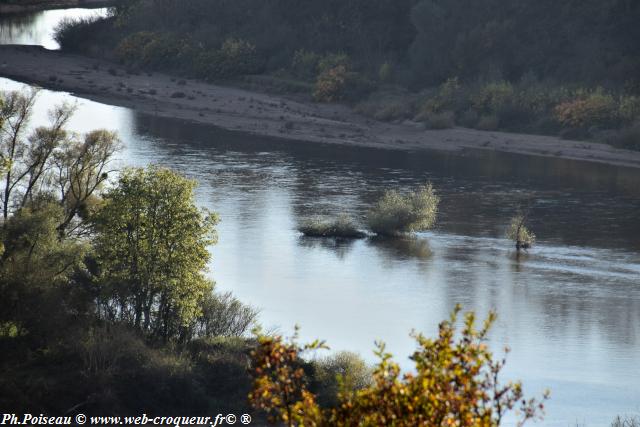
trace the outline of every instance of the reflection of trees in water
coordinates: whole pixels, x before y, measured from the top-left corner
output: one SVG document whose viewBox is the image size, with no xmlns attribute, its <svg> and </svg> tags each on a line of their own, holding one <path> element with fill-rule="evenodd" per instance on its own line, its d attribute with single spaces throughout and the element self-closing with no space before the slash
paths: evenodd
<svg viewBox="0 0 640 427">
<path fill-rule="evenodd" d="M 365 240 L 366 244 L 376 249 L 385 261 L 408 260 L 412 259 L 425 260 L 430 259 L 433 253 L 426 239 L 408 236 L 399 238 L 381 237 L 372 237 Z M 340 259 L 344 259 L 347 254 L 353 249 L 356 239 L 331 238 L 319 238 L 302 236 L 298 239 L 298 243 L 301 247 L 308 248 L 321 248 L 333 252 Z"/>
<path fill-rule="evenodd" d="M 9 42 L 25 35 L 29 35 L 32 36 L 41 32 L 42 30 L 37 23 L 42 17 L 42 13 L 23 14 L 13 15 L 9 18 L 4 18 L 0 19 L 0 42 L 5 43 Z"/>
<path fill-rule="evenodd" d="M 320 248 L 328 250 L 336 255 L 342 261 L 353 248 L 355 241 L 354 239 L 326 238 L 317 238 L 302 236 L 298 240 L 298 244 L 302 247 L 311 249 Z"/>
<path fill-rule="evenodd" d="M 368 240 L 368 243 L 382 254 L 385 259 L 398 259 L 402 260 L 411 259 L 416 259 L 425 260 L 431 258 L 433 254 L 427 239 L 409 236 L 399 238 L 379 237 L 373 237 Z"/>
</svg>

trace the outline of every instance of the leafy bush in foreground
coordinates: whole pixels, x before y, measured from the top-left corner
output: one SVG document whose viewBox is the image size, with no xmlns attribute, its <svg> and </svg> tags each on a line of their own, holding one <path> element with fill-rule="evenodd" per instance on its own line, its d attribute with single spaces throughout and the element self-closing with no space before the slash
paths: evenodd
<svg viewBox="0 0 640 427">
<path fill-rule="evenodd" d="M 433 227 L 436 221 L 440 199 L 436 194 L 430 182 L 417 190 L 404 195 L 394 190 L 386 192 L 369 213 L 367 220 L 370 229 L 378 235 L 393 236 L 412 232 L 428 230 Z"/>
<path fill-rule="evenodd" d="M 401 427 L 429 426 L 496 427 L 501 425 L 505 415 L 518 406 L 521 425 L 528 420 L 539 418 L 543 412 L 543 402 L 535 399 L 524 399 L 521 383 L 499 384 L 499 377 L 506 360 L 495 360 L 486 343 L 488 333 L 496 316 L 492 312 L 478 330 L 474 313 L 465 314 L 462 330 L 457 331 L 456 326 L 460 309 L 456 308 L 449 320 L 441 323 L 438 336 L 432 340 L 420 334 L 415 335 L 418 346 L 411 358 L 415 364 L 415 372 L 403 374 L 383 344 L 378 344 L 377 354 L 379 361 L 373 372 L 372 382 L 358 390 L 343 387 L 339 396 L 339 406 L 324 410 L 317 403 L 317 396 L 309 391 L 301 357 L 302 352 L 323 347 L 323 343 L 317 342 L 301 347 L 295 341 L 287 342 L 278 336 L 258 336 L 258 347 L 252 354 L 253 389 L 249 396 L 252 406 L 267 411 L 272 422 L 293 426 L 374 426 L 391 425 Z M 544 393 L 543 400 L 548 399 L 548 393 Z"/>
</svg>

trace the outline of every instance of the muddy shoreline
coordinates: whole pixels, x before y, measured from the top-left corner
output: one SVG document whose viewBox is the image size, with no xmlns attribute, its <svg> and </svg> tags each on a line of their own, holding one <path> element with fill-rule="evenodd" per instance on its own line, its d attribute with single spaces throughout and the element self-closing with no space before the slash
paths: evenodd
<svg viewBox="0 0 640 427">
<path fill-rule="evenodd" d="M 38 46 L 0 45 L 0 76 L 55 90 L 63 91 L 104 103 L 131 108 L 139 112 L 156 116 L 176 118 L 215 126 L 224 129 L 305 142 L 316 142 L 407 151 L 440 150 L 449 151 L 484 150 L 594 162 L 640 169 L 640 152 L 619 149 L 603 144 L 565 140 L 555 137 L 484 131 L 461 128 L 441 130 L 425 130 L 421 124 L 407 121 L 401 124 L 393 124 L 372 120 L 355 113 L 346 106 L 296 101 L 283 96 L 272 95 L 174 77 L 159 73 L 129 73 L 117 64 L 76 55 L 47 50 Z"/>
</svg>

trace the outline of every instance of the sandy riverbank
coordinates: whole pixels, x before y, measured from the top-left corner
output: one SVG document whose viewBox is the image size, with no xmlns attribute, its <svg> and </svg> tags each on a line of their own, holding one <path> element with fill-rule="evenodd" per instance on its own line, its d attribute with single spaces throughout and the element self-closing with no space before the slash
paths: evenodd
<svg viewBox="0 0 640 427">
<path fill-rule="evenodd" d="M 411 151 L 430 149 L 453 151 L 478 149 L 597 162 L 628 167 L 640 168 L 640 152 L 618 149 L 602 144 L 562 140 L 555 137 L 481 131 L 461 128 L 442 130 L 426 130 L 418 123 L 391 124 L 371 120 L 352 112 L 347 106 L 298 102 L 282 97 L 176 78 L 158 73 L 132 75 L 115 64 L 84 57 L 46 50 L 40 47 L 0 45 L 0 76 L 38 85 L 51 89 L 65 91 L 100 102 L 127 107 L 143 113 L 187 120 L 248 133 L 304 141 Z"/>
<path fill-rule="evenodd" d="M 104 7 L 112 5 L 115 2 L 112 0 L 32 0 L 28 1 L 23 1 L 19 3 L 6 3 L 0 4 L 0 14 L 15 14 L 31 12 L 43 10 L 58 9 L 75 8 L 79 7 L 86 8 L 93 8 Z"/>
</svg>

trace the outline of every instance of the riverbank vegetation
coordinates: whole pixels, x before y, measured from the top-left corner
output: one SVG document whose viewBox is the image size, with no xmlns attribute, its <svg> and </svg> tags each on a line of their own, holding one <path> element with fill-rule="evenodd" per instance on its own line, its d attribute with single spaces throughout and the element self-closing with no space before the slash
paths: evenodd
<svg viewBox="0 0 640 427">
<path fill-rule="evenodd" d="M 78 410 L 84 413 L 139 414 L 142 408 L 159 413 L 175 412 L 206 413 L 215 409 L 242 410 L 250 384 L 246 372 L 251 341 L 245 335 L 256 323 L 257 313 L 228 294 L 219 294 L 205 272 L 210 257 L 207 247 L 215 242 L 216 215 L 196 208 L 193 198 L 194 182 L 164 168 L 112 170 L 112 160 L 120 145 L 116 133 L 98 129 L 79 136 L 65 128 L 75 108 L 62 104 L 49 111 L 50 124 L 33 128 L 30 121 L 38 92 L 0 94 L 0 159 L 2 182 L 0 245 L 0 360 L 3 374 L 0 378 L 0 406 L 21 412 L 42 411 L 56 415 Z"/>
<path fill-rule="evenodd" d="M 136 0 L 116 7 L 112 16 L 97 22 L 64 22 L 56 36 L 64 49 L 115 59 L 131 70 L 160 70 L 204 80 L 230 79 L 242 85 L 245 78 L 254 88 L 257 80 L 267 88 L 307 90 L 309 98 L 321 102 L 348 102 L 365 114 L 380 120 L 422 122 L 429 130 L 455 126 L 558 135 L 573 139 L 592 139 L 631 149 L 640 149 L 640 49 L 636 22 L 640 19 L 640 4 L 617 0 L 581 2 L 561 5 L 548 1 L 539 2 L 517 1 L 505 6 L 496 0 L 435 2 L 431 0 L 332 1 L 328 2 L 279 0 L 257 4 L 248 0 L 234 2 L 197 0 L 181 1 Z M 260 74 L 264 78 L 245 77 Z"/>
<path fill-rule="evenodd" d="M 253 384 L 249 399 L 255 407 L 266 412 L 272 422 L 289 426 L 316 425 L 347 426 L 359 425 L 434 426 L 451 425 L 470 426 L 499 426 L 508 412 L 518 409 L 519 425 L 541 417 L 548 392 L 541 400 L 525 399 L 521 383 L 500 384 L 499 377 L 506 360 L 496 359 L 487 346 L 487 335 L 496 316 L 490 313 L 481 328 L 477 328 L 474 313 L 466 313 L 461 330 L 457 331 L 456 325 L 460 309 L 456 308 L 449 320 L 441 323 L 437 339 L 429 339 L 419 334 L 415 335 L 417 347 L 411 358 L 415 365 L 414 372 L 403 374 L 381 342 L 376 352 L 379 362 L 374 366 L 371 381 L 359 381 L 347 372 L 338 372 L 338 403 L 328 407 L 321 406 L 316 395 L 308 386 L 310 382 L 306 375 L 302 356 L 305 352 L 325 348 L 324 343 L 318 341 L 301 347 L 295 340 L 287 341 L 278 336 L 257 336 L 258 346 L 252 353 L 252 370 Z"/>
</svg>

